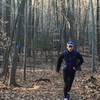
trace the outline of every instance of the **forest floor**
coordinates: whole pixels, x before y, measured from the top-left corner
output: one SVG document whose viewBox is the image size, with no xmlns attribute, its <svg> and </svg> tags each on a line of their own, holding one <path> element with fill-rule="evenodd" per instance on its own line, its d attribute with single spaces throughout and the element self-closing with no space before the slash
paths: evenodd
<svg viewBox="0 0 100 100">
<path fill-rule="evenodd" d="M 21 73 L 23 72 L 18 69 L 17 72 L 17 83 L 23 87 L 9 87 L 3 84 L 1 80 L 0 83 L 0 100 L 63 100 L 63 88 L 64 84 L 63 82 L 63 78 L 62 74 L 57 74 L 56 72 L 49 69 L 47 70 L 43 70 L 38 69 L 33 71 L 28 70 L 27 72 L 27 76 L 26 81 L 23 81 L 22 76 L 23 74 Z M 70 93 L 71 95 L 71 100 L 100 100 L 100 70 L 97 70 L 96 74 L 95 75 L 96 80 L 94 79 L 90 80 L 91 73 L 90 62 L 91 64 L 90 58 L 86 58 L 85 56 L 85 62 L 82 66 L 82 70 L 81 72 L 77 72 L 76 75 L 72 88 Z M 99 64 L 98 65 L 99 67 Z"/>
</svg>

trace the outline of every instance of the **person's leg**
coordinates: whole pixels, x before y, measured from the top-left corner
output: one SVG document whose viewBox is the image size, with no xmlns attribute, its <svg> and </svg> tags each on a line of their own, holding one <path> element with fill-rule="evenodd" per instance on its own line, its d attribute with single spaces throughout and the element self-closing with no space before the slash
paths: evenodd
<svg viewBox="0 0 100 100">
<path fill-rule="evenodd" d="M 69 88 L 69 84 L 70 78 L 68 74 L 66 69 L 64 69 L 63 72 L 64 86 L 64 98 L 67 98 L 68 96 Z"/>
<path fill-rule="evenodd" d="M 75 72 L 70 72 L 70 73 L 64 70 L 63 74 L 64 82 L 64 98 L 69 98 L 69 96 L 68 92 L 70 92 L 73 81 L 74 80 Z"/>
<path fill-rule="evenodd" d="M 67 89 L 68 93 L 71 89 L 75 76 L 75 72 L 71 72 L 70 77 L 69 75 L 69 79 L 68 82 L 69 80 L 68 84 L 69 82 L 68 87 L 68 91 Z"/>
</svg>

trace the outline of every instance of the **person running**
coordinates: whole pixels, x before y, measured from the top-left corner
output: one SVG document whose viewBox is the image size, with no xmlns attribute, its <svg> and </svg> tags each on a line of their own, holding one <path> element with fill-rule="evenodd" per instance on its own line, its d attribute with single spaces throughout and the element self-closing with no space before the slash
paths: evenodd
<svg viewBox="0 0 100 100">
<path fill-rule="evenodd" d="M 70 92 L 72 85 L 75 75 L 76 71 L 81 70 L 81 66 L 83 62 L 83 58 L 81 54 L 75 49 L 75 43 L 73 41 L 69 41 L 68 40 L 67 45 L 64 51 L 59 57 L 57 62 L 57 66 L 56 71 L 57 72 L 59 73 L 61 66 L 61 65 L 64 60 L 63 72 L 64 86 L 64 100 L 69 100 L 70 96 L 69 92 Z"/>
</svg>

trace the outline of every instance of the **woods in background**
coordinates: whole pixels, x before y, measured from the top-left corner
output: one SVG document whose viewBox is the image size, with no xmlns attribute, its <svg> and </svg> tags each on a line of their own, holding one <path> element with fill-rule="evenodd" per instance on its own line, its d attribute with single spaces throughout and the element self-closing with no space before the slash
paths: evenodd
<svg viewBox="0 0 100 100">
<path fill-rule="evenodd" d="M 17 65 L 22 66 L 20 67 L 24 69 L 23 74 L 23 79 L 26 80 L 26 70 L 27 66 L 32 66 L 33 70 L 37 64 L 38 63 L 42 61 L 42 63 L 49 63 L 52 69 L 55 64 L 56 60 L 56 55 L 57 57 L 62 50 L 63 50 L 65 45 L 68 40 L 72 39 L 77 43 L 77 47 L 79 47 L 83 50 L 81 52 L 87 56 L 92 55 L 92 65 L 93 73 L 95 69 L 96 71 L 96 59 L 100 60 L 100 30 L 99 26 L 100 20 L 100 6 L 99 8 L 100 1 L 98 0 L 45 0 L 1 0 L 0 3 L 0 52 L 2 52 L 0 56 L 3 56 L 3 62 L 2 67 L 3 65 L 3 70 L 2 75 L 6 77 L 9 72 L 10 75 L 8 84 L 18 85 L 16 83 L 16 78 L 15 80 Z M 85 54 L 85 53 L 88 48 L 88 53 L 89 55 Z"/>
</svg>

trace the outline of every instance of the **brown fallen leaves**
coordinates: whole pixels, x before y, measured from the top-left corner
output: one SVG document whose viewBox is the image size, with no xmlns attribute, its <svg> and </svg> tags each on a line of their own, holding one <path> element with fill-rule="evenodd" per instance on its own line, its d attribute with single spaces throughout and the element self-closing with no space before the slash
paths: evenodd
<svg viewBox="0 0 100 100">
<path fill-rule="evenodd" d="M 17 83 L 21 85 L 23 87 L 9 87 L 5 85 L 1 82 L 0 83 L 0 100 L 62 100 L 63 96 L 63 79 L 62 75 L 59 75 L 54 72 L 56 71 L 46 70 L 37 70 L 33 72 L 28 70 L 27 73 L 27 80 L 22 82 L 20 74 L 22 72 L 18 71 L 17 76 Z M 76 77 L 72 87 L 71 94 L 71 100 L 100 100 L 100 73 L 99 71 L 97 72 L 95 78 L 96 76 L 96 81 L 94 82 L 89 81 L 90 75 L 88 70 L 83 69 L 83 71 L 76 74 Z"/>
</svg>

